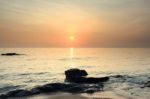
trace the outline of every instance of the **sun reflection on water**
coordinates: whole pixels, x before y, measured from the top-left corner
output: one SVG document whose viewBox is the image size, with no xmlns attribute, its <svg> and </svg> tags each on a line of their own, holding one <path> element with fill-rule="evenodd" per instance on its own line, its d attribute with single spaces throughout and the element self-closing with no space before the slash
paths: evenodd
<svg viewBox="0 0 150 99">
<path fill-rule="evenodd" d="M 70 63 L 69 68 L 74 68 L 74 62 L 73 64 L 74 54 L 74 48 L 72 46 L 70 49 Z"/>
</svg>

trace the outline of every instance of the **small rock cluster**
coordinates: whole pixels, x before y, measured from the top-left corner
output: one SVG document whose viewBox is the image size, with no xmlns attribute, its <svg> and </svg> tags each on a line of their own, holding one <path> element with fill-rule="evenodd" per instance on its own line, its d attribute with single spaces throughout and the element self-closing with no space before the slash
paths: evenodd
<svg viewBox="0 0 150 99">
<path fill-rule="evenodd" d="M 69 80 L 69 83 L 56 83 L 52 83 L 41 86 L 36 87 L 30 90 L 24 90 L 22 89 L 11 91 L 5 94 L 0 95 L 0 99 L 3 99 L 17 97 L 21 97 L 35 95 L 43 93 L 48 93 L 61 92 L 78 93 L 93 93 L 98 91 L 102 91 L 104 86 L 102 82 L 108 81 L 109 79 L 109 77 L 97 78 L 89 78 L 85 77 L 89 74 L 84 70 L 75 69 L 71 69 L 66 71 L 65 70 L 66 80 L 68 82 Z"/>
<path fill-rule="evenodd" d="M 92 77 L 85 77 L 89 74 L 84 70 L 76 69 L 70 69 L 66 71 L 65 70 L 66 80 L 67 81 L 77 83 L 98 83 L 105 82 L 109 80 L 109 77 L 102 77 L 98 78 Z"/>
</svg>

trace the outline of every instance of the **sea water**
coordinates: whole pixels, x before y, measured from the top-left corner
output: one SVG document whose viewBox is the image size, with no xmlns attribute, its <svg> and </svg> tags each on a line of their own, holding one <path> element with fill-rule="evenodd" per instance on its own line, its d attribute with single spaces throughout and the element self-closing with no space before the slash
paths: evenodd
<svg viewBox="0 0 150 99">
<path fill-rule="evenodd" d="M 150 90 L 148 87 L 142 88 L 144 84 L 150 80 L 150 48 L 0 48 L 0 53 L 4 53 L 13 52 L 18 53 L 24 55 L 10 56 L 0 56 L 0 94 L 6 93 L 13 90 L 18 89 L 30 89 L 36 86 L 43 85 L 48 83 L 59 82 L 64 82 L 65 76 L 64 71 L 68 69 L 73 68 L 85 69 L 89 74 L 89 76 L 96 77 L 100 77 L 118 75 L 123 75 L 123 78 L 112 78 L 106 83 L 104 87 L 104 91 L 111 91 L 120 96 L 133 99 L 150 99 Z"/>
</svg>

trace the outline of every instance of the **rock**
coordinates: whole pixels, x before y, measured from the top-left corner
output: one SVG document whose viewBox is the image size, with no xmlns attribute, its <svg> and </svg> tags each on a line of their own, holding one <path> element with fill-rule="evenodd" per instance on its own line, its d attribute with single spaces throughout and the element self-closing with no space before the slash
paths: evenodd
<svg viewBox="0 0 150 99">
<path fill-rule="evenodd" d="M 2 98 L 3 99 L 11 97 L 19 97 L 28 96 L 32 95 L 30 91 L 26 90 L 25 90 L 19 89 L 21 90 L 17 90 L 11 91 L 6 94 L 4 94 L 0 95 L 0 99 Z"/>
<path fill-rule="evenodd" d="M 150 81 L 148 81 L 144 83 L 143 84 L 140 88 L 144 88 L 148 87 L 149 89 L 150 85 Z"/>
<path fill-rule="evenodd" d="M 20 97 L 27 96 L 31 95 L 31 92 L 27 90 L 23 90 L 19 92 L 16 94 L 16 97 Z"/>
<path fill-rule="evenodd" d="M 105 82 L 109 80 L 109 77 L 93 78 L 95 77 L 84 77 L 88 75 L 88 73 L 84 70 L 75 69 L 71 69 L 66 71 L 65 70 L 66 80 L 67 81 L 77 83 L 98 83 Z"/>
<path fill-rule="evenodd" d="M 0 99 L 6 99 L 7 97 L 7 95 L 3 94 L 1 96 L 0 94 Z"/>
<path fill-rule="evenodd" d="M 12 53 L 5 53 L 0 55 L 5 56 L 13 56 L 20 55 L 22 54 Z"/>
<path fill-rule="evenodd" d="M 150 87 L 150 81 L 149 81 L 145 83 L 145 87 Z"/>
<path fill-rule="evenodd" d="M 90 94 L 93 94 L 95 91 L 95 89 L 91 88 L 87 89 L 83 92 Z"/>
<path fill-rule="evenodd" d="M 83 83 L 85 79 L 85 82 L 90 83 L 94 83 L 105 82 L 109 80 L 109 77 L 104 77 L 98 78 L 91 77 L 87 78 L 84 78 Z"/>
<path fill-rule="evenodd" d="M 14 90 L 7 93 L 7 97 L 15 97 L 16 95 L 17 94 L 22 91 L 25 91 L 21 89 L 19 90 Z"/>
<path fill-rule="evenodd" d="M 66 92 L 73 93 L 82 93 L 84 90 L 84 86 L 78 85 L 74 85 L 76 86 L 72 86 L 68 88 L 67 87 L 64 91 Z"/>
<path fill-rule="evenodd" d="M 65 70 L 66 80 L 70 83 L 52 83 L 41 86 L 36 87 L 30 90 L 22 90 L 22 89 L 11 91 L 5 94 L 0 95 L 0 99 L 12 98 L 16 97 L 20 97 L 34 95 L 42 93 L 48 93 L 57 92 L 61 92 L 78 93 L 93 93 L 97 91 L 102 91 L 104 86 L 101 82 L 105 82 L 109 80 L 109 77 L 93 78 L 95 77 L 85 77 L 89 74 L 84 70 L 76 69 L 71 69 L 66 71 Z M 73 82 L 74 83 L 71 83 L 69 82 Z"/>
<path fill-rule="evenodd" d="M 49 84 L 48 84 L 41 86 L 36 87 L 30 90 L 22 90 L 22 89 L 11 91 L 5 94 L 0 95 L 0 99 L 6 99 L 10 98 L 21 97 L 35 95 L 43 93 L 47 93 L 60 92 L 76 93 L 93 93 L 97 91 L 102 91 L 103 87 L 104 87 L 103 84 L 86 84 L 70 83 L 51 83 Z"/>
<path fill-rule="evenodd" d="M 93 78 L 95 77 L 81 77 L 77 78 L 73 78 L 66 81 L 77 83 L 88 83 L 86 84 L 90 83 L 88 84 L 93 83 L 93 84 L 96 83 L 94 84 L 98 83 L 105 82 L 109 80 L 109 77 Z"/>
<path fill-rule="evenodd" d="M 34 88 L 30 90 L 31 94 L 35 95 L 36 94 L 40 94 L 41 92 L 38 88 Z"/>
<path fill-rule="evenodd" d="M 16 97 L 27 96 L 31 94 L 29 91 L 20 89 L 21 90 L 17 90 L 11 91 L 7 93 L 7 97 Z"/>
<path fill-rule="evenodd" d="M 67 91 L 67 89 L 68 89 L 75 86 L 74 84 L 70 84 L 60 83 L 49 83 L 51 84 L 42 85 L 44 86 L 39 86 L 35 88 L 31 89 L 31 93 L 35 94 L 49 92 L 54 92 L 63 91 Z"/>
<path fill-rule="evenodd" d="M 43 85 L 45 86 L 40 86 L 33 89 L 32 90 L 32 91 L 35 90 L 39 91 L 39 93 L 50 92 L 54 91 L 56 89 L 49 85 Z"/>
<path fill-rule="evenodd" d="M 70 69 L 66 71 L 65 70 L 65 74 L 67 79 L 77 78 L 81 77 L 86 76 L 89 74 L 84 70 L 82 70 L 74 68 L 75 69 Z"/>
</svg>

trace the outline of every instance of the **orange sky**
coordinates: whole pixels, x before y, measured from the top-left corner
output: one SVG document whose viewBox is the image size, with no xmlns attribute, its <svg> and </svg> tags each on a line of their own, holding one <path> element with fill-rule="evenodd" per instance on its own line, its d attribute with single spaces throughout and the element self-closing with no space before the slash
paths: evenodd
<svg viewBox="0 0 150 99">
<path fill-rule="evenodd" d="M 148 0 L 89 0 L 1 0 L 0 3 L 0 46 L 23 47 L 68 47 L 72 46 L 77 47 L 150 47 L 150 28 L 149 30 L 150 22 L 149 18 L 150 16 L 150 5 L 149 7 L 150 1 Z M 74 41 L 70 40 L 70 35 L 75 37 Z"/>
</svg>

